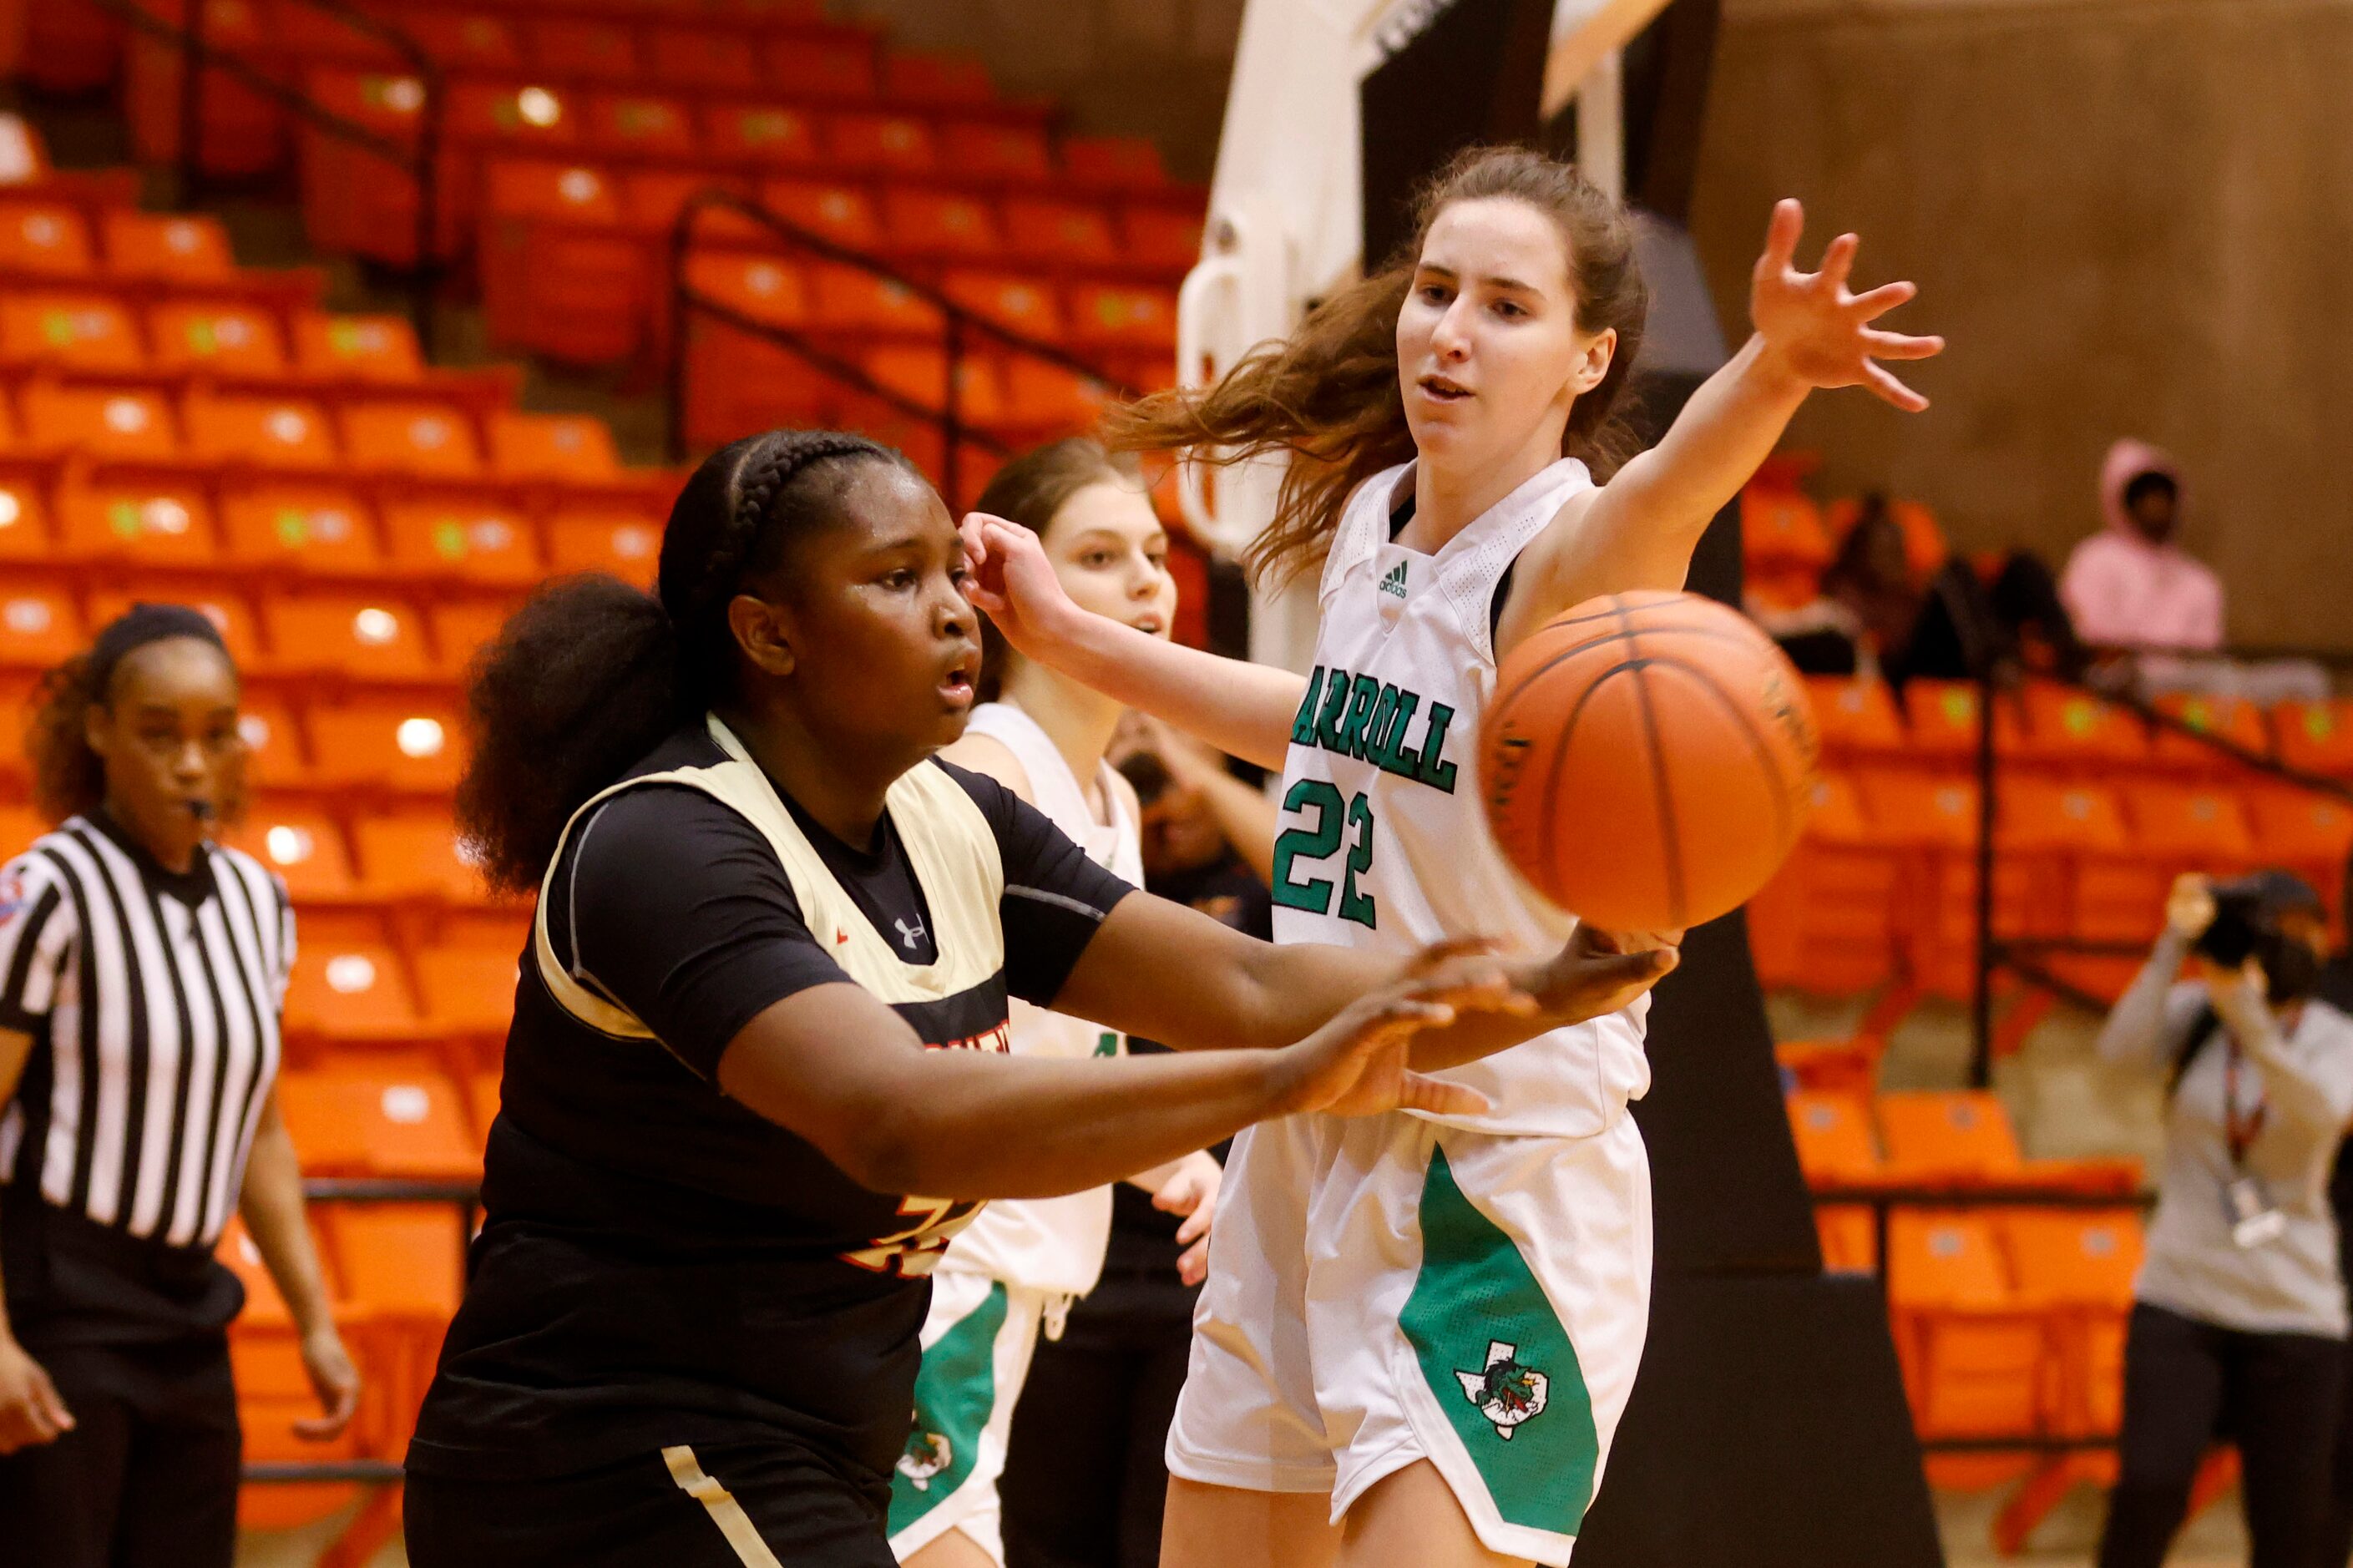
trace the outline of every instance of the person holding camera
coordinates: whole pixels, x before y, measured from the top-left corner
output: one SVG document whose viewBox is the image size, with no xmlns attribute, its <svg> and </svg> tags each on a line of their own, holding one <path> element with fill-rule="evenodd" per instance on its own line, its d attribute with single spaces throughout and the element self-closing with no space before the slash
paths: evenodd
<svg viewBox="0 0 2353 1568">
<path fill-rule="evenodd" d="M 2101 1058 L 2166 1075 L 2168 1089 L 2162 1171 L 2127 1335 L 2118 1476 L 2099 1551 L 2099 1568 L 2158 1568 L 2181 1521 L 2203 1451 L 2221 1437 L 2238 1444 L 2253 1568 L 2315 1568 L 2325 1526 L 2348 1321 L 2328 1174 L 2353 1104 L 2353 1018 L 2312 995 L 2327 950 L 2325 907 L 2311 887 L 2275 870 L 2220 885 L 2194 874 L 2177 879 L 2167 905 L 2167 925 L 2147 963 L 2106 1020 L 2096 1044 Z"/>
</svg>

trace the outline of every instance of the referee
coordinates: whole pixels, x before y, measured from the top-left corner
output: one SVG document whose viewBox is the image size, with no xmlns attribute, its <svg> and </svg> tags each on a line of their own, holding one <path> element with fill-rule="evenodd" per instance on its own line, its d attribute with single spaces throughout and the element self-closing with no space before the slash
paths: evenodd
<svg viewBox="0 0 2353 1568">
<path fill-rule="evenodd" d="M 360 1384 L 336 1331 L 306 1224 L 297 1157 L 276 1105 L 280 1010 L 295 941 L 284 884 L 250 857 L 207 841 L 214 824 L 235 815 L 243 791 L 238 673 L 209 621 L 181 605 L 140 605 L 103 629 L 92 649 L 50 672 L 28 742 L 40 806 L 58 825 L 0 873 L 0 1556 L 45 1568 L 227 1568 L 234 1557 L 240 1437 L 225 1331 L 244 1294 L 213 1250 L 237 1206 L 302 1331 L 302 1358 L 325 1411 L 303 1434 L 331 1437 L 352 1418 Z"/>
</svg>

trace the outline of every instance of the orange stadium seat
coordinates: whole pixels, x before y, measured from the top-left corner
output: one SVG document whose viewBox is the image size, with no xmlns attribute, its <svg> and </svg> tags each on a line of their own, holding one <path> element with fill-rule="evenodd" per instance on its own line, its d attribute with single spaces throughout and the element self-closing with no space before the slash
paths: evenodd
<svg viewBox="0 0 2353 1568">
<path fill-rule="evenodd" d="M 1122 224 L 1126 258 L 1133 262 L 1164 268 L 1173 272 L 1182 272 L 1200 258 L 1203 224 L 1199 214 L 1153 205 L 1134 205 L 1124 212 Z"/>
<path fill-rule="evenodd" d="M 381 572 L 385 561 L 373 522 L 359 498 L 344 489 L 318 482 L 279 483 L 237 489 L 223 499 L 230 559 L 247 566 L 286 568 L 318 575 L 373 575 Z"/>
<path fill-rule="evenodd" d="M 1923 583 L 1943 566 L 1950 552 L 1948 542 L 1930 509 L 1915 500 L 1891 500 L 1887 512 L 1904 539 L 1907 565 Z M 1861 499 L 1850 497 L 1832 501 L 1824 510 L 1824 524 L 1834 547 L 1842 544 L 1861 512 Z"/>
<path fill-rule="evenodd" d="M 761 85 L 758 54 L 735 32 L 659 26 L 649 30 L 645 42 L 649 76 L 669 87 L 706 91 L 752 91 Z"/>
<path fill-rule="evenodd" d="M 501 409 L 490 416 L 487 424 L 493 468 L 505 477 L 594 481 L 609 480 L 619 474 L 620 465 L 608 424 L 590 416 L 537 415 Z"/>
<path fill-rule="evenodd" d="M 1013 355 L 1004 365 L 1007 420 L 1016 426 L 1082 430 L 1092 427 L 1111 395 L 1109 387 L 1099 379 L 1022 354 Z"/>
<path fill-rule="evenodd" d="M 1962 1213 L 1900 1212 L 1890 1218 L 1887 1297 L 1916 1428 L 1924 1438 L 2032 1437 L 2041 1428 L 2045 1343 L 2043 1315 L 2017 1302 L 1994 1226 L 1986 1216 Z"/>
<path fill-rule="evenodd" d="M 827 159 L 837 167 L 878 174 L 900 176 L 930 176 L 938 162 L 935 141 L 930 122 L 919 117 L 901 114 L 852 112 L 831 115 L 823 129 Z"/>
<path fill-rule="evenodd" d="M 516 158 L 498 158 L 488 161 L 484 174 L 485 211 L 492 221 L 508 216 L 560 218 L 586 225 L 616 225 L 622 220 L 621 195 L 612 177 L 600 169 L 581 163 Z"/>
<path fill-rule="evenodd" d="M 17 198 L 0 203 L 0 272 L 24 273 L 47 278 L 78 278 L 93 271 L 94 264 L 88 226 L 79 212 L 69 205 Z"/>
<path fill-rule="evenodd" d="M 1800 1167 L 1810 1185 L 1867 1185 L 1881 1179 L 1881 1163 L 1872 1131 L 1867 1102 L 1856 1095 L 1800 1090 L 1787 1096 L 1786 1105 Z M 1818 1236 L 1827 1268 L 1840 1271 L 1867 1271 L 1875 1267 L 1873 1228 L 1869 1206 L 1825 1204 L 1815 1210 Z"/>
<path fill-rule="evenodd" d="M 2290 765 L 2316 773 L 2341 778 L 2353 778 L 2353 699 L 2284 703 L 2274 714 L 2280 759 Z"/>
<path fill-rule="evenodd" d="M 293 323 L 295 363 L 304 374 L 326 378 L 380 383 L 407 383 L 423 378 L 423 357 L 412 325 L 402 318 L 387 316 L 332 315 L 312 311 L 297 314 Z"/>
<path fill-rule="evenodd" d="M 2024 1165 L 2008 1114 L 2000 1099 L 1987 1091 L 1910 1091 L 1880 1094 L 1876 1106 L 1889 1177 L 1911 1184 L 1959 1184 L 2011 1180 L 2021 1176 Z"/>
<path fill-rule="evenodd" d="M 386 402 L 346 406 L 342 418 L 346 447 L 351 462 L 364 469 L 401 472 L 435 479 L 472 479 L 481 472 L 481 460 L 470 421 L 460 411 L 438 403 Z"/>
<path fill-rule="evenodd" d="M 253 856 L 283 878 L 296 903 L 347 901 L 358 892 L 340 823 L 320 808 L 267 797 L 251 805 L 245 818 L 224 834 L 226 841 Z M 306 949 L 311 940 L 306 931 L 299 938 Z"/>
<path fill-rule="evenodd" d="M 1909 745 L 1903 715 L 1891 688 L 1883 680 L 1868 677 L 1811 677 L 1805 678 L 1824 752 L 1832 758 L 1883 757 L 1902 753 Z"/>
<path fill-rule="evenodd" d="M 2149 782 L 2126 784 L 2123 794 L 2137 847 L 2144 857 L 2168 862 L 2180 861 L 2207 870 L 2229 870 L 2252 862 L 2255 847 L 2236 793 L 2225 789 Z"/>
<path fill-rule="evenodd" d="M 1955 762 L 1973 763 L 1980 743 L 1978 687 L 1973 681 L 1915 679 L 1907 684 L 1904 699 L 1912 751 L 1949 764 Z M 2007 693 L 1998 696 L 1994 710 L 1997 753 L 2005 758 L 2020 755 L 2022 750 L 2025 722 L 2023 708 L 2017 697 Z"/>
<path fill-rule="evenodd" d="M 1061 149 L 1063 168 L 1072 182 L 1097 188 L 1140 191 L 1160 190 L 1168 181 L 1156 147 L 1151 141 L 1134 137 L 1092 136 L 1065 138 Z"/>
<path fill-rule="evenodd" d="M 2242 791 L 2242 799 L 2263 860 L 2295 870 L 2316 888 L 2333 909 L 2337 905 L 2349 860 L 2353 862 L 2353 805 L 2343 800 L 2283 785 L 2255 785 Z M 2353 916 L 2353 910 L 2336 909 L 2340 922 Z"/>
<path fill-rule="evenodd" d="M 118 210 L 105 214 L 103 228 L 107 269 L 116 276 L 174 284 L 206 284 L 226 281 L 236 274 L 236 262 L 226 229 L 217 218 L 204 216 L 155 214 Z"/>
<path fill-rule="evenodd" d="M 926 408 L 944 410 L 948 383 L 946 355 L 930 348 L 895 347 L 877 350 L 866 356 L 864 369 L 877 384 Z M 999 425 L 1006 421 L 1005 398 L 996 366 L 987 359 L 975 358 L 964 361 L 957 381 L 959 416 L 964 423 L 987 426 Z"/>
<path fill-rule="evenodd" d="M 639 586 L 650 586 L 656 574 L 663 525 L 659 519 L 642 515 L 579 512 L 557 515 L 549 525 L 550 569 L 556 574 L 601 571 Z"/>
<path fill-rule="evenodd" d="M 402 810 L 368 816 L 356 824 L 361 864 L 367 891 L 380 898 L 401 900 L 436 898 L 460 904 L 480 903 L 488 894 L 480 872 L 463 855 L 455 826 L 445 810 Z"/>
<path fill-rule="evenodd" d="M 2211 737 L 2262 757 L 2272 752 L 2270 731 L 2262 710 L 2246 700 L 2202 695 L 2172 694 L 2159 698 L 2155 705 L 2159 711 L 2187 725 L 2197 736 Z M 2154 737 L 2153 760 L 2161 765 L 2184 772 L 2210 774 L 2232 773 L 2243 766 L 2229 755 L 2191 736 L 2160 727 Z"/>
<path fill-rule="evenodd" d="M 848 247 L 863 250 L 878 250 L 885 242 L 881 219 L 871 196 L 860 187 L 838 183 L 797 179 L 778 179 L 766 183 L 760 190 L 760 203 L 783 217 Z"/>
<path fill-rule="evenodd" d="M 1020 185 L 1042 184 L 1052 179 L 1053 165 L 1045 132 L 1034 126 L 1012 125 L 992 121 L 949 121 L 942 126 L 941 138 L 945 162 L 963 178 Z"/>
<path fill-rule="evenodd" d="M 515 606 L 512 601 L 470 599 L 436 604 L 430 616 L 444 671 L 453 681 L 462 677 L 477 652 L 499 637 Z"/>
<path fill-rule="evenodd" d="M 449 577 L 491 585 L 522 587 L 534 584 L 543 575 L 534 531 L 524 520 L 495 503 L 471 502 L 461 495 L 389 502 L 383 508 L 392 564 L 403 574 L 425 578 Z"/>
<path fill-rule="evenodd" d="M 323 1207 L 324 1225 L 334 1247 L 343 1292 L 386 1343 L 380 1372 L 388 1385 L 380 1391 L 381 1406 L 391 1417 L 378 1440 L 386 1453 L 404 1452 L 413 1418 L 429 1383 L 439 1345 L 462 1292 L 467 1224 L 459 1206 L 448 1203 L 341 1203 Z"/>
<path fill-rule="evenodd" d="M 707 106 L 701 114 L 702 138 L 710 158 L 731 164 L 747 164 L 768 168 L 815 166 L 822 158 L 816 121 L 810 114 L 786 106 L 732 102 Z"/>
<path fill-rule="evenodd" d="M 994 258 L 1005 247 L 995 215 L 988 204 L 968 195 L 947 192 L 895 188 L 884 191 L 883 199 L 887 237 L 894 254 L 922 258 L 944 258 L 965 260 Z"/>
<path fill-rule="evenodd" d="M 511 1022 L 518 981 L 517 954 L 511 945 L 492 946 L 438 946 L 425 948 L 417 953 L 417 965 L 427 1023 L 444 1034 L 504 1036 Z"/>
<path fill-rule="evenodd" d="M 332 426 L 319 405 L 301 399 L 254 397 L 216 397 L 193 392 L 185 402 L 183 412 L 190 456 L 216 462 L 244 462 L 265 468 L 326 469 L 335 466 L 339 455 Z"/>
<path fill-rule="evenodd" d="M 633 29 L 620 23 L 578 16 L 538 21 L 528 26 L 529 55 L 541 71 L 554 78 L 627 81 L 638 78 L 640 68 Z"/>
<path fill-rule="evenodd" d="M 0 585 L 0 668 L 45 671 L 80 651 L 84 640 L 81 622 L 70 595 L 59 587 L 21 581 Z"/>
<path fill-rule="evenodd" d="M 1011 196 L 1003 203 L 1003 226 L 1008 251 L 1026 260 L 1075 266 L 1105 266 L 1118 261 L 1123 254 L 1122 245 L 1102 207 L 1060 197 Z"/>
<path fill-rule="evenodd" d="M 348 1059 L 319 1069 L 286 1071 L 280 1082 L 280 1105 L 307 1173 L 429 1179 L 468 1179 L 480 1174 L 460 1091 L 444 1074 L 405 1064 L 365 1065 Z M 348 1008 L 373 992 L 364 989 L 331 993 L 331 1005 Z M 346 944 L 345 958 L 360 956 L 358 948 Z"/>
<path fill-rule="evenodd" d="M 784 35 L 770 41 L 759 86 L 787 97 L 845 100 L 872 99 L 878 91 L 878 72 L 873 42 L 864 37 L 811 37 Z"/>
<path fill-rule="evenodd" d="M 2058 1436 L 2095 1436 L 2112 1435 L 2120 1426 L 2124 1341 L 2144 1243 L 2140 1215 L 2130 1209 L 2084 1212 L 2020 1209 L 1996 1213 L 2011 1259 L 2020 1303 L 2047 1311 L 2055 1356 L 2046 1369 L 2045 1408 L 2047 1426 Z"/>
<path fill-rule="evenodd" d="M 809 269 L 813 285 L 814 325 L 839 331 L 883 333 L 934 338 L 942 331 L 943 320 L 937 308 L 902 285 L 851 267 L 820 263 Z"/>
<path fill-rule="evenodd" d="M 93 633 L 139 602 L 183 604 L 204 614 L 220 634 L 234 661 L 247 674 L 269 673 L 275 667 L 264 646 L 253 610 L 239 593 L 217 584 L 195 584 L 183 579 L 132 579 L 111 583 L 92 592 L 90 606 Z"/>
<path fill-rule="evenodd" d="M 1809 598 L 1819 575 L 1835 553 L 1819 506 L 1795 486 L 1757 480 L 1742 489 L 1739 500 L 1744 556 L 1752 575 L 1767 579 L 1788 578 L 1805 585 L 1796 598 Z"/>
<path fill-rule="evenodd" d="M 1051 341 L 1062 337 L 1063 317 L 1052 289 L 1037 278 L 997 273 L 958 272 L 949 274 L 943 282 L 942 290 L 965 308 L 1023 335 Z"/>
<path fill-rule="evenodd" d="M 952 54 L 892 51 L 883 57 L 881 87 L 884 95 L 893 100 L 929 108 L 990 103 L 997 96 L 986 67 L 977 58 Z"/>
<path fill-rule="evenodd" d="M 317 915 L 307 920 L 285 1006 L 286 1026 L 290 1037 L 356 1043 L 391 1043 L 418 1039 L 423 1028 L 396 952 L 374 917 L 345 915 L 331 921 Z M 328 1156 L 315 1168 L 323 1171 L 350 1167 L 351 1162 Z M 356 1121 L 343 1134 L 348 1139 L 364 1140 L 366 1128 Z M 291 1100 L 286 1106 L 290 1126 L 296 1120 Z"/>
<path fill-rule="evenodd" d="M 292 1315 L 240 1217 L 232 1215 L 216 1247 L 216 1257 L 245 1286 L 247 1304 L 230 1331 L 230 1355 L 248 1462 L 320 1462 L 360 1458 L 372 1434 L 365 1421 L 356 1421 L 336 1440 L 320 1441 L 298 1436 L 294 1424 L 318 1415 L 318 1401 L 301 1362 Z M 349 1505 L 358 1489 L 347 1483 L 299 1483 L 240 1489 L 237 1521 L 244 1529 L 282 1529 L 309 1523 Z M 361 1314 L 347 1313 L 332 1249 L 316 1232 L 322 1210 L 312 1212 L 313 1242 L 341 1326 L 354 1342 L 355 1354 L 365 1356 Z"/>
<path fill-rule="evenodd" d="M 307 714 L 318 782 L 333 786 L 378 786 L 445 794 L 455 789 L 462 764 L 462 727 L 455 709 L 443 702 L 357 698 L 350 702 L 311 706 Z"/>
<path fill-rule="evenodd" d="M 1169 348 L 1175 343 L 1175 296 L 1172 290 L 1138 286 L 1092 283 L 1079 285 L 1071 290 L 1070 338 L 1075 343 L 1097 346 Z"/>
<path fill-rule="evenodd" d="M 283 377 L 290 367 L 277 319 L 269 311 L 250 305 L 197 300 L 168 300 L 152 307 L 148 312 L 149 340 L 153 368 L 169 374 L 205 374 L 257 379 Z"/>
<path fill-rule="evenodd" d="M 1763 984 L 1834 994 L 1863 992 L 1887 982 L 1893 966 L 1896 936 L 1893 916 L 1901 872 L 1900 861 L 1873 833 L 1852 777 L 1826 772 L 1812 785 L 1808 822 L 1799 844 L 1778 875 L 1751 901 L 1748 923 L 1755 963 Z"/>
<path fill-rule="evenodd" d="M 161 461 L 176 458 L 179 448 L 170 402 L 156 393 L 36 383 L 24 388 L 20 403 L 26 445 L 36 451 L 78 450 L 101 458 Z"/>
<path fill-rule="evenodd" d="M 478 11 L 459 14 L 403 10 L 400 23 L 444 68 L 461 68 L 475 72 L 507 74 L 522 71 L 525 62 L 517 24 L 504 17 Z"/>
<path fill-rule="evenodd" d="M 2147 725 L 2128 709 L 2054 681 L 2029 680 L 2023 695 L 2027 726 L 2021 748 L 2022 756 L 2040 763 L 2084 770 L 2107 772 L 2147 765 L 2151 748 Z"/>
<path fill-rule="evenodd" d="M 66 486 L 58 498 L 61 552 L 69 558 L 149 567 L 201 567 L 213 563 L 220 550 L 208 502 L 201 489 L 187 484 L 105 481 L 88 487 Z"/>
<path fill-rule="evenodd" d="M 55 545 L 49 529 L 47 514 L 39 489 L 28 480 L 0 475 L 0 561 L 15 564 L 40 563 L 51 560 Z"/>
<path fill-rule="evenodd" d="M 283 698 L 264 692 L 247 691 L 242 698 L 238 729 L 246 753 L 246 777 L 249 786 L 264 790 L 305 788 L 311 783 L 311 770 L 301 742 L 293 709 Z"/>
<path fill-rule="evenodd" d="M 342 675 L 365 680 L 428 681 L 437 674 L 425 638 L 421 617 L 414 607 L 390 595 L 296 594 L 272 597 L 264 604 L 264 617 L 278 663 L 290 672 Z"/>
<path fill-rule="evenodd" d="M 584 142 L 590 148 L 635 158 L 673 161 L 694 157 L 698 150 L 694 118 L 686 102 L 646 94 L 597 95 L 588 100 L 584 118 Z"/>
<path fill-rule="evenodd" d="M 460 142 L 508 147 L 564 147 L 576 144 L 580 136 L 579 101 L 568 89 L 542 83 L 521 86 L 462 80 L 452 84 L 448 95 L 448 121 L 452 137 Z"/>
</svg>

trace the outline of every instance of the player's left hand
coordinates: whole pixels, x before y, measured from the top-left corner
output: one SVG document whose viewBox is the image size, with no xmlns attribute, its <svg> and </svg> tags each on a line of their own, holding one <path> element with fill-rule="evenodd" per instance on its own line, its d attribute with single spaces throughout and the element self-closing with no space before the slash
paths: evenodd
<svg viewBox="0 0 2353 1568">
<path fill-rule="evenodd" d="M 294 1421 L 293 1429 L 299 1437 L 313 1441 L 326 1441 L 341 1435 L 354 1416 L 361 1391 L 361 1377 L 332 1323 L 325 1323 L 305 1334 L 300 1346 L 302 1363 L 322 1405 L 322 1415 Z"/>
<path fill-rule="evenodd" d="M 1881 360 L 1922 360 L 1940 353 L 1946 343 L 1941 336 L 1912 336 L 1878 330 L 1870 323 L 1916 295 L 1915 284 L 1894 281 L 1857 295 L 1846 288 L 1860 242 L 1854 233 L 1841 235 L 1826 247 L 1819 272 L 1799 271 L 1795 256 L 1805 222 L 1800 203 L 1784 198 L 1774 208 L 1764 251 L 1752 274 L 1751 320 L 1772 360 L 1804 386 L 1816 389 L 1863 385 L 1885 402 L 1906 412 L 1924 412 L 1929 402 L 1877 363 Z"/>
<path fill-rule="evenodd" d="M 1176 1232 L 1176 1240 L 1186 1248 L 1176 1264 L 1181 1281 L 1189 1287 L 1204 1281 L 1208 1268 L 1208 1240 L 1223 1169 L 1214 1155 L 1199 1151 L 1175 1163 L 1173 1173 L 1157 1189 L 1152 1200 L 1155 1207 L 1187 1217 Z"/>
</svg>

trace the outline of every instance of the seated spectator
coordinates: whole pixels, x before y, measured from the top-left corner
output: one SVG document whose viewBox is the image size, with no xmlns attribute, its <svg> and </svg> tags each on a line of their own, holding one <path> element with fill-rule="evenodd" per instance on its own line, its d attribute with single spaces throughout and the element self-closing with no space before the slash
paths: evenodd
<svg viewBox="0 0 2353 1568">
<path fill-rule="evenodd" d="M 2327 939 L 2320 898 L 2298 878 L 2269 871 L 2225 887 L 2191 875 L 2178 879 L 2151 958 L 2105 1023 L 2096 1045 L 2103 1058 L 2135 1065 L 2168 1084 L 2159 1193 L 2127 1331 L 2117 1478 L 2097 1560 L 2101 1568 L 2158 1568 L 2183 1518 L 2204 1451 L 2225 1436 L 2238 1445 L 2253 1564 L 2316 1564 L 2327 1531 L 2348 1314 L 2327 1177 L 2353 1104 L 2353 1018 L 2313 995 Z M 2218 892 L 2230 896 L 2231 919 L 2218 923 Z M 2199 976 L 2179 979 L 2195 950 Z"/>
<path fill-rule="evenodd" d="M 2105 528 L 2077 544 L 2066 566 L 2060 591 L 2078 633 L 2088 643 L 2121 647 L 2211 651 L 2223 642 L 2223 591 L 2217 574 L 2176 543 L 2182 504 L 2182 484 L 2177 466 L 2168 454 L 2128 438 L 2113 445 L 2102 468 L 2101 495 Z"/>
<path fill-rule="evenodd" d="M 1923 585 L 1913 574 L 1903 531 L 1883 494 L 1867 495 L 1833 562 L 1824 571 L 1817 601 L 1791 611 L 1750 610 L 1807 674 L 1881 674 L 1897 689 L 1913 678 L 1959 679 L 1974 678 L 1992 664 L 2023 661 L 2073 672 L 2081 666 L 2081 649 L 2048 571 L 2037 558 L 2021 552 L 2006 556 L 1989 582 L 1960 556 L 1948 560 Z"/>
</svg>

